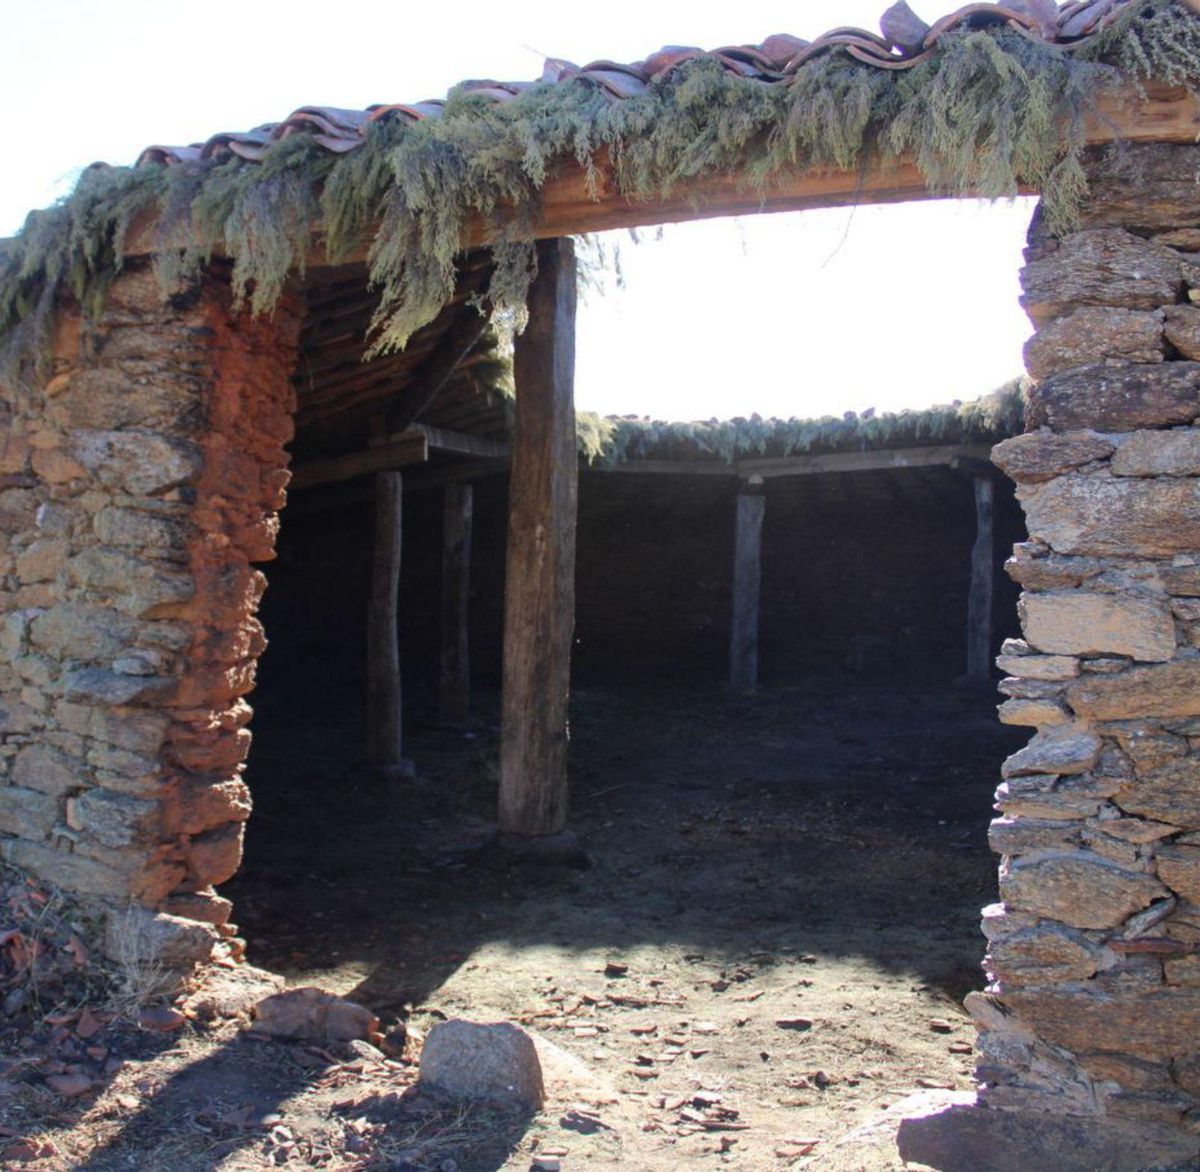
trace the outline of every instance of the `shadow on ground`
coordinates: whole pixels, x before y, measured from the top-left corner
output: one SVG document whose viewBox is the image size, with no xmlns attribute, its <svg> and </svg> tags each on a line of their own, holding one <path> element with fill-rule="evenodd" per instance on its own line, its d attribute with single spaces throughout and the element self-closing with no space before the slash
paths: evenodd
<svg viewBox="0 0 1200 1172">
<path fill-rule="evenodd" d="M 341 968 L 359 972 L 353 993 L 383 1015 L 428 1000 L 467 959 L 487 945 L 581 954 L 673 942 L 707 958 L 734 964 L 755 954 L 859 956 L 885 971 L 910 972 L 956 999 L 981 984 L 978 909 L 995 899 L 995 862 L 985 841 L 999 764 L 1026 736 L 997 724 L 991 698 L 942 686 L 868 683 L 853 677 L 830 677 L 744 696 L 706 685 L 585 690 L 573 700 L 573 822 L 594 861 L 590 871 L 493 871 L 473 865 L 473 849 L 486 836 L 497 784 L 496 728 L 485 719 L 466 734 L 416 728 L 408 741 L 421 778 L 406 786 L 383 786 L 345 764 L 360 743 L 354 710 L 297 713 L 264 707 L 248 775 L 256 802 L 245 869 L 226 892 L 234 899 L 253 961 L 296 977 Z"/>
</svg>

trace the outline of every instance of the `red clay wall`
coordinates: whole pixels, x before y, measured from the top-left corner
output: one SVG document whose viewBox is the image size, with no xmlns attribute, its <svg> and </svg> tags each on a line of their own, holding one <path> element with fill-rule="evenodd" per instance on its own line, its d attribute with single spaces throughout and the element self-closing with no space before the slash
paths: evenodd
<svg viewBox="0 0 1200 1172">
<path fill-rule="evenodd" d="M 0 577 L 0 857 L 69 890 L 114 901 L 129 899 L 216 925 L 228 919 L 228 908 L 211 890 L 235 871 L 250 798 L 238 775 L 248 746 L 249 693 L 263 636 L 253 616 L 265 579 L 251 564 L 270 557 L 287 475 L 284 445 L 290 437 L 297 315 L 286 305 L 268 322 L 232 315 L 227 285 L 213 276 L 165 304 L 148 272 L 132 270 L 116 281 L 102 314 L 91 321 L 68 309 L 60 315 L 49 376 L 0 389 Z"/>
</svg>

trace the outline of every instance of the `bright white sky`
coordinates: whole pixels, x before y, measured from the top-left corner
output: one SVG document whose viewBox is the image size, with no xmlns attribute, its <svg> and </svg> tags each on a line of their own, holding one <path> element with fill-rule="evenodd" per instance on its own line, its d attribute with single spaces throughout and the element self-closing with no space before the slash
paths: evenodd
<svg viewBox="0 0 1200 1172">
<path fill-rule="evenodd" d="M 306 103 L 352 107 L 441 96 L 453 83 L 470 77 L 534 78 L 544 58 L 637 60 L 665 44 L 720 45 L 760 41 L 776 31 L 809 38 L 844 23 L 874 28 L 888 0 L 761 0 L 751 5 L 631 0 L 432 4 L 345 0 L 338 4 L 249 0 L 4 0 L 5 66 L 0 73 L 0 108 L 6 112 L 0 236 L 16 231 L 28 209 L 45 205 L 68 191 L 80 167 L 96 159 L 127 164 L 150 142 L 183 143 L 281 118 Z M 855 409 L 916 407 L 984 393 L 1020 371 L 1020 346 L 1031 330 L 1017 305 L 1020 253 L 1031 204 L 1007 205 L 942 202 L 713 221 L 644 232 L 639 246 L 619 237 L 626 287 L 588 298 L 580 317 L 576 395 L 580 408 L 678 419 L 747 414 L 810 416 Z M 928 21 L 954 5 L 913 0 Z"/>
</svg>

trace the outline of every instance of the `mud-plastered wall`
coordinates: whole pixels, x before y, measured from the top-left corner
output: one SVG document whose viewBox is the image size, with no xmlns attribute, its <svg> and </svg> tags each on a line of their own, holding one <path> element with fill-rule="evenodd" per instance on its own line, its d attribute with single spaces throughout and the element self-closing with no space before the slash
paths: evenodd
<svg viewBox="0 0 1200 1172">
<path fill-rule="evenodd" d="M 296 314 L 286 304 L 268 321 L 232 314 L 227 283 L 213 275 L 167 299 L 149 272 L 134 265 L 117 280 L 100 315 L 87 318 L 68 305 L 57 314 L 52 356 L 44 369 L 0 385 L 0 857 L 53 884 L 116 904 L 130 901 L 178 916 L 175 945 L 200 956 L 221 935 L 232 936 L 228 904 L 212 891 L 237 868 L 250 797 L 239 775 L 249 744 L 247 703 L 263 633 L 253 615 L 265 581 L 253 563 L 270 558 L 287 476 L 284 445 L 290 437 Z"/>
</svg>

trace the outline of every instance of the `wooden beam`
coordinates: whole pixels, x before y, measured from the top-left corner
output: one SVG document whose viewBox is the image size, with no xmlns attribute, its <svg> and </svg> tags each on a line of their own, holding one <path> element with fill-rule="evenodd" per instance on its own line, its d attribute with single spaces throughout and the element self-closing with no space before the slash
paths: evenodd
<svg viewBox="0 0 1200 1172">
<path fill-rule="evenodd" d="M 946 445 L 825 454 L 799 455 L 782 458 L 756 458 L 737 461 L 738 473 L 744 477 L 759 476 L 764 478 L 924 467 L 950 464 L 963 459 L 986 459 L 991 449 L 991 445 Z"/>
<path fill-rule="evenodd" d="M 525 838 L 559 835 L 566 825 L 568 794 L 567 767 L 569 671 L 574 622 L 574 582 L 578 468 L 573 392 L 575 349 L 576 276 L 573 243 L 567 239 L 540 242 L 537 247 L 538 274 L 529 293 L 529 323 L 515 346 L 516 424 L 510 492 L 506 579 L 499 824 L 502 835 Z"/>
<path fill-rule="evenodd" d="M 399 433 L 382 436 L 367 448 L 340 456 L 311 461 L 301 465 L 294 471 L 290 485 L 293 491 L 350 480 L 384 470 L 409 467 L 427 462 L 431 451 L 467 456 L 490 461 L 509 459 L 511 450 L 507 443 L 462 433 L 416 424 Z"/>
<path fill-rule="evenodd" d="M 938 466 L 957 466 L 964 461 L 986 461 L 991 449 L 989 444 L 977 445 L 945 445 L 896 449 L 800 455 L 774 458 L 750 458 L 727 462 L 717 458 L 709 460 L 636 460 L 609 466 L 597 465 L 595 471 L 630 474 L 719 476 L 746 479 L 753 477 L 769 478 Z"/>
<path fill-rule="evenodd" d="M 344 481 L 367 475 L 423 463 L 428 460 L 429 442 L 423 431 L 413 430 L 382 444 L 345 455 L 312 461 L 295 468 L 290 484 L 291 490 L 300 490 Z"/>
<path fill-rule="evenodd" d="M 574 162 L 562 164 L 541 189 L 541 217 L 532 230 L 541 239 L 601 231 L 736 215 L 947 198 L 931 192 L 915 163 L 909 157 L 883 164 L 875 161 L 855 170 L 807 170 L 781 175 L 762 188 L 751 185 L 744 174 L 698 175 L 676 185 L 670 194 L 636 199 L 623 196 L 617 190 L 608 161 L 600 155 L 590 176 Z M 1085 123 L 1084 134 L 1088 145 L 1128 142 L 1195 143 L 1200 132 L 1200 98 L 1182 88 L 1150 83 L 1146 100 L 1134 89 L 1102 95 Z M 505 224 L 503 215 L 479 216 L 468 226 L 464 249 L 492 243 Z M 153 251 L 153 225 L 131 233 L 126 255 Z M 319 241 L 309 253 L 308 267 L 316 271 L 329 262 Z M 368 237 L 351 256 L 338 258 L 338 263 L 365 260 L 371 244 Z M 1032 188 L 1022 188 L 1024 194 L 1037 194 Z"/>
<path fill-rule="evenodd" d="M 490 316 L 466 307 L 462 316 L 439 342 L 438 347 L 429 360 L 412 375 L 412 391 L 388 413 L 387 421 L 389 430 L 403 431 L 418 420 L 431 405 L 481 339 L 490 325 Z"/>
<path fill-rule="evenodd" d="M 761 494 L 739 493 L 736 499 L 736 519 L 730 645 L 730 683 L 734 688 L 751 689 L 758 684 L 758 647 L 761 582 L 761 536 L 765 512 L 766 498 Z"/>
<path fill-rule="evenodd" d="M 408 433 L 419 432 L 425 435 L 429 449 L 433 451 L 480 458 L 490 460 L 511 458 L 511 448 L 508 443 L 469 434 L 421 424 L 413 424 Z M 388 437 L 398 439 L 402 438 L 403 434 L 398 437 Z"/>
<path fill-rule="evenodd" d="M 718 458 L 693 460 L 639 459 L 608 465 L 600 463 L 590 466 L 587 470 L 601 473 L 659 475 L 685 475 L 734 478 L 738 477 L 738 465 Z"/>
<path fill-rule="evenodd" d="M 669 195 L 636 199 L 620 195 L 611 177 L 612 168 L 602 156 L 596 159 L 590 177 L 576 162 L 562 162 L 541 191 L 541 216 L 532 229 L 538 239 L 725 216 L 948 198 L 931 192 L 915 163 L 907 157 L 884 164 L 875 161 L 853 171 L 807 170 L 779 176 L 762 188 L 751 185 L 743 173 L 702 175 L 677 184 Z M 1101 95 L 1083 129 L 1088 145 L 1129 142 L 1195 143 L 1200 135 L 1200 97 L 1182 88 L 1150 82 L 1145 97 L 1133 88 Z M 309 248 L 306 267 L 311 282 L 367 260 L 375 233 L 369 231 L 357 247 L 331 260 L 320 237 Z M 151 210 L 136 217 L 126 237 L 126 259 L 154 255 L 159 237 L 157 211 Z M 502 214 L 490 214 L 470 222 L 462 247 L 467 249 L 495 242 L 508 226 Z M 1024 194 L 1037 194 L 1032 188 L 1022 188 Z"/>
<path fill-rule="evenodd" d="M 976 524 L 976 536 L 972 552 L 967 627 L 967 678 L 975 681 L 986 682 L 991 678 L 991 652 L 994 580 L 994 479 L 989 475 L 973 477 Z"/>
<path fill-rule="evenodd" d="M 378 472 L 375 479 L 375 541 L 368 615 L 367 682 L 366 712 L 367 724 L 367 759 L 369 764 L 387 775 L 396 776 L 412 772 L 402 754 L 402 707 L 398 621 L 399 589 L 402 543 L 402 476 L 397 471 Z"/>
<path fill-rule="evenodd" d="M 470 703 L 469 634 L 470 554 L 473 517 L 473 487 L 469 484 L 450 484 L 444 489 L 443 530 L 441 642 L 439 694 L 439 715 L 442 723 L 458 727 L 468 723 Z"/>
</svg>

